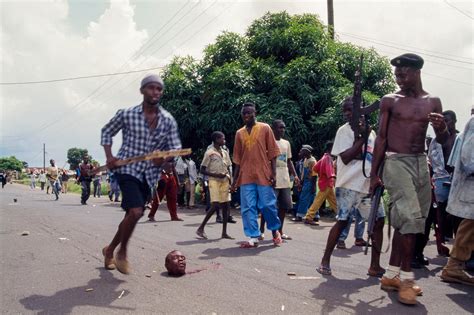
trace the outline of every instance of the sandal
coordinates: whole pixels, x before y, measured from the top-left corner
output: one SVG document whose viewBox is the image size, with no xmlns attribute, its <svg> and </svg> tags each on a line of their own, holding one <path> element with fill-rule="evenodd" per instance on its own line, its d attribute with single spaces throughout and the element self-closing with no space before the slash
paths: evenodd
<svg viewBox="0 0 474 315">
<path fill-rule="evenodd" d="M 264 233 L 261 233 L 261 234 L 258 238 L 259 241 L 263 241 L 265 237 Z"/>
<path fill-rule="evenodd" d="M 332 273 L 331 268 L 326 266 L 321 265 L 315 270 L 319 273 L 323 275 L 332 275 Z"/>
<path fill-rule="evenodd" d="M 258 243 L 256 242 L 251 243 L 250 241 L 244 241 L 246 242 L 242 242 L 239 247 L 242 248 L 254 248 L 258 247 Z"/>
<path fill-rule="evenodd" d="M 363 239 L 356 239 L 354 244 L 355 246 L 359 246 L 364 247 L 362 246 L 367 246 L 367 242 Z"/>
<path fill-rule="evenodd" d="M 276 246 L 281 246 L 281 245 L 283 241 L 281 236 L 279 232 L 276 232 L 276 236 L 273 239 L 273 244 Z"/>
<path fill-rule="evenodd" d="M 305 219 L 304 222 L 304 224 L 309 225 L 315 226 L 319 226 L 319 223 L 316 222 L 312 220 L 309 220 Z"/>
</svg>

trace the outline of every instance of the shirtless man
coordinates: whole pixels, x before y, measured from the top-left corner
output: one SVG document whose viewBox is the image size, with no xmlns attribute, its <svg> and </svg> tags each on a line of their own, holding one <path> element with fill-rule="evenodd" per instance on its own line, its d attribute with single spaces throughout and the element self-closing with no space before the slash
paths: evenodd
<svg viewBox="0 0 474 315">
<path fill-rule="evenodd" d="M 385 159 L 385 164 L 383 171 L 383 182 L 391 198 L 392 224 L 395 230 L 393 240 L 389 266 L 385 275 L 381 280 L 381 288 L 385 290 L 399 290 L 398 300 L 405 304 L 416 304 L 416 296 L 421 294 L 421 289 L 415 285 L 411 265 L 415 242 L 415 234 L 424 232 L 425 220 L 429 210 L 431 195 L 431 188 L 426 156 L 424 152 L 426 132 L 430 121 L 436 134 L 436 140 L 441 144 L 445 142 L 449 134 L 442 114 L 442 107 L 440 99 L 429 94 L 423 90 L 420 74 L 420 70 L 423 65 L 423 58 L 414 54 L 405 54 L 391 60 L 391 64 L 395 67 L 395 78 L 400 90 L 393 94 L 388 94 L 382 98 L 380 105 L 379 130 L 375 142 L 374 157 L 371 170 L 371 191 L 383 183 L 378 173 Z"/>
</svg>

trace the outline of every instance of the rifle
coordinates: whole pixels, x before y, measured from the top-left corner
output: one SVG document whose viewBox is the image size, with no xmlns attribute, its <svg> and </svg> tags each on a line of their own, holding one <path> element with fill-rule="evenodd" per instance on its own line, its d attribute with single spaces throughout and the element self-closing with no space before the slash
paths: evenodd
<svg viewBox="0 0 474 315">
<path fill-rule="evenodd" d="M 150 160 L 158 158 L 163 158 L 181 156 L 185 156 L 191 154 L 192 150 L 189 148 L 185 149 L 174 150 L 164 151 L 154 151 L 147 154 L 142 155 L 128 158 L 123 160 L 118 160 L 116 163 L 116 167 L 121 166 L 142 161 Z M 90 176 L 95 174 L 99 172 L 105 171 L 109 168 L 106 164 L 90 171 L 88 175 Z"/>
<path fill-rule="evenodd" d="M 369 216 L 368 220 L 367 233 L 368 237 L 365 249 L 364 254 L 367 255 L 369 243 L 372 238 L 372 246 L 374 246 L 373 231 L 376 223 L 377 217 L 377 213 L 379 208 L 382 195 L 383 195 L 384 187 L 383 185 L 376 187 L 371 201 L 371 207 Z M 378 171 L 380 177 L 383 171 L 383 163 Z M 390 223 L 389 225 L 389 234 L 390 232 Z M 390 233 L 389 235 L 389 244 L 390 242 Z"/>
<path fill-rule="evenodd" d="M 381 103 L 377 100 L 372 104 L 368 106 L 364 106 L 362 98 L 362 74 L 363 58 L 363 54 L 361 54 L 359 63 L 358 68 L 355 73 L 355 78 L 353 95 L 352 99 L 353 103 L 352 117 L 350 123 L 351 128 L 354 132 L 354 138 L 357 139 L 361 137 L 360 124 L 360 120 L 363 115 L 367 119 L 367 115 L 379 109 Z M 365 125 L 368 126 L 368 124 Z"/>
<path fill-rule="evenodd" d="M 362 99 L 362 74 L 363 58 L 363 54 L 361 54 L 359 63 L 358 68 L 355 73 L 355 78 L 353 95 L 352 99 L 353 107 L 351 121 L 349 122 L 352 129 L 354 133 L 354 140 L 358 139 L 363 136 L 365 137 L 364 141 L 365 143 L 364 148 L 364 152 L 362 156 L 363 163 L 362 167 L 363 175 L 368 178 L 365 171 L 365 163 L 367 151 L 369 133 L 369 129 L 368 118 L 369 114 L 379 109 L 380 105 L 380 101 L 376 101 L 368 106 L 364 106 L 364 103 Z M 360 127 L 361 117 L 364 117 L 366 129 L 364 133 L 361 133 Z"/>
</svg>

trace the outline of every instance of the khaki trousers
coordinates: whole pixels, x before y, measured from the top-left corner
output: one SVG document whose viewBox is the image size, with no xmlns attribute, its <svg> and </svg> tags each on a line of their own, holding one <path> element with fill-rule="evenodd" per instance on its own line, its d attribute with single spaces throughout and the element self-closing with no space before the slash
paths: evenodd
<svg viewBox="0 0 474 315">
<path fill-rule="evenodd" d="M 328 187 L 323 191 L 319 190 L 313 202 L 309 208 L 306 214 L 305 219 L 309 220 L 313 220 L 314 216 L 321 206 L 326 199 L 328 200 L 331 209 L 337 214 L 337 207 L 336 198 L 334 190 L 334 188 Z"/>
<path fill-rule="evenodd" d="M 471 254 L 474 250 L 474 220 L 468 219 L 463 219 L 460 224 L 457 231 L 454 244 L 452 249 L 450 253 L 450 257 L 463 262 L 467 261 L 471 256 Z"/>
</svg>

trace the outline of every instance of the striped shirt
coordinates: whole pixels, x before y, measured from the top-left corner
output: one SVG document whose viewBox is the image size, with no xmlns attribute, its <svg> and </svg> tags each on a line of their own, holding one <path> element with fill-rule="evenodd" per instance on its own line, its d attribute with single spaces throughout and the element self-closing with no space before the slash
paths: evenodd
<svg viewBox="0 0 474 315">
<path fill-rule="evenodd" d="M 101 135 L 101 145 L 111 145 L 113 137 L 121 130 L 122 132 L 122 144 L 117 156 L 118 159 L 124 159 L 149 153 L 156 150 L 160 151 L 181 149 L 181 143 L 176 122 L 173 116 L 159 105 L 158 124 L 154 130 L 150 130 L 144 116 L 142 104 L 133 107 L 119 110 L 111 120 L 102 128 Z M 153 187 L 158 181 L 160 174 L 160 168 L 155 166 L 151 161 L 141 161 L 116 168 L 112 172 L 123 174 L 128 174 L 133 176 L 143 182 L 147 182 L 149 187 Z"/>
</svg>

